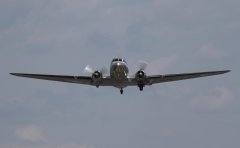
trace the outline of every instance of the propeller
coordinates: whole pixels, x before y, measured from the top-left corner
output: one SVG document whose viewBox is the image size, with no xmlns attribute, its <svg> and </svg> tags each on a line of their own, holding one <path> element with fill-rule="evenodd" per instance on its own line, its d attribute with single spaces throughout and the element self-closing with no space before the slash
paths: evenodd
<svg viewBox="0 0 240 148">
<path fill-rule="evenodd" d="M 95 72 L 95 70 L 89 65 L 88 65 L 84 68 L 84 72 L 87 73 L 91 74 Z"/>
<path fill-rule="evenodd" d="M 144 71 L 147 67 L 148 63 L 145 61 L 139 61 L 139 69 L 140 71 Z"/>
<path fill-rule="evenodd" d="M 104 75 L 108 73 L 108 68 L 107 70 L 106 66 L 103 66 L 100 70 L 100 72 Z"/>
<path fill-rule="evenodd" d="M 97 71 L 98 70 L 96 70 L 89 65 L 88 65 L 84 68 L 84 72 L 87 73 L 92 74 Z M 108 71 L 106 67 L 105 66 L 101 68 L 99 72 L 102 74 L 107 74 Z"/>
</svg>

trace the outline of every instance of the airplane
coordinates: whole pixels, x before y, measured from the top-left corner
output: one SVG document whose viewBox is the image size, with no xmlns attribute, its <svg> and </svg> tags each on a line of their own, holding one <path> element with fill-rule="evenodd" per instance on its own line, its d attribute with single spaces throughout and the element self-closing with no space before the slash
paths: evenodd
<svg viewBox="0 0 240 148">
<path fill-rule="evenodd" d="M 114 58 L 111 63 L 110 66 L 110 76 L 104 76 L 104 75 L 107 71 L 104 67 L 100 70 L 95 70 L 89 66 L 89 65 L 85 67 L 84 71 L 89 73 L 92 75 L 90 76 L 80 76 L 58 75 L 35 74 L 19 73 L 10 73 L 11 75 L 23 77 L 39 79 L 57 81 L 80 84 L 96 86 L 97 88 L 100 86 L 112 86 L 120 89 L 120 93 L 123 94 L 123 88 L 127 87 L 128 86 L 136 86 L 140 88 L 138 89 L 142 92 L 144 87 L 150 85 L 158 83 L 168 82 L 173 81 L 189 79 L 201 77 L 217 75 L 227 73 L 231 71 L 229 70 L 215 71 L 201 72 L 189 73 L 173 74 L 157 75 L 148 75 L 144 72 L 147 66 L 147 62 L 141 62 L 140 65 L 139 69 L 135 74 L 134 76 L 129 76 L 129 71 L 127 66 L 127 62 L 122 58 Z"/>
</svg>

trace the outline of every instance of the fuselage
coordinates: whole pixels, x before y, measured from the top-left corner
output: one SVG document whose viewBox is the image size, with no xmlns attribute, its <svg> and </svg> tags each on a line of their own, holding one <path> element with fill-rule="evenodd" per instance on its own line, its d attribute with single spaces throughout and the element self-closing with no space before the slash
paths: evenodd
<svg viewBox="0 0 240 148">
<path fill-rule="evenodd" d="M 128 83 L 127 84 L 128 80 L 128 75 L 129 71 L 128 70 L 127 63 L 124 59 L 120 58 L 114 58 L 111 63 L 110 68 L 110 77 L 116 82 L 114 86 L 118 88 L 122 88 L 126 87 Z"/>
</svg>

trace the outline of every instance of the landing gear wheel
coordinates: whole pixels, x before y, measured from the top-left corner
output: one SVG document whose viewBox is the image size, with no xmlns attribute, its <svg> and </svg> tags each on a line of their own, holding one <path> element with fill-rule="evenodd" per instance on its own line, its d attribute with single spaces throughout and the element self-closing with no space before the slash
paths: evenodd
<svg viewBox="0 0 240 148">
<path fill-rule="evenodd" d="M 121 87 L 120 92 L 122 95 L 123 93 L 123 89 Z"/>
<path fill-rule="evenodd" d="M 139 85 L 139 90 L 142 91 L 143 91 L 143 89 L 144 85 Z"/>
</svg>

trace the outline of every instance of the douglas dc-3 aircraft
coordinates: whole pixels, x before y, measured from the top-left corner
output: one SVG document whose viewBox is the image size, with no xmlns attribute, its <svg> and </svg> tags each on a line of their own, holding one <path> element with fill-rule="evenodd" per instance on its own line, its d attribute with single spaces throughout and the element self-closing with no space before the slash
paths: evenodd
<svg viewBox="0 0 240 148">
<path fill-rule="evenodd" d="M 108 72 L 107 71 L 104 67 L 102 70 L 95 70 L 89 66 L 86 66 L 84 70 L 86 72 L 91 73 L 91 76 L 78 76 L 56 75 L 34 74 L 14 73 L 10 73 L 13 75 L 23 77 L 24 77 L 47 80 L 66 82 L 82 84 L 96 86 L 97 88 L 100 86 L 112 86 L 120 89 L 120 93 L 123 94 L 123 88 L 127 87 L 128 86 L 138 86 L 141 92 L 143 90 L 144 86 L 159 83 L 181 80 L 195 78 L 209 76 L 223 74 L 231 71 L 230 70 L 216 71 L 203 72 L 191 73 L 176 74 L 156 75 L 148 75 L 143 71 L 145 70 L 147 65 L 146 62 L 141 62 L 139 70 L 134 74 L 136 75 L 132 77 L 128 75 L 129 71 L 128 70 L 127 63 L 124 59 L 120 58 L 114 58 L 111 63 L 110 68 L 110 76 L 104 76 L 104 73 Z"/>
</svg>

